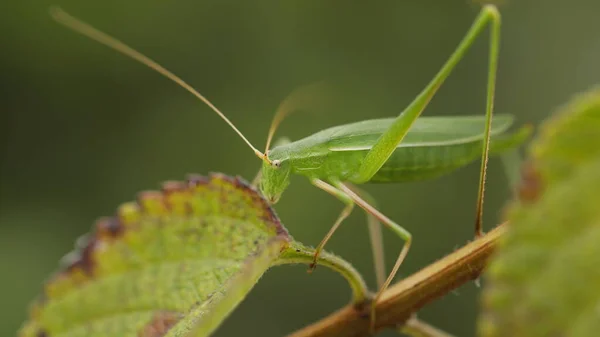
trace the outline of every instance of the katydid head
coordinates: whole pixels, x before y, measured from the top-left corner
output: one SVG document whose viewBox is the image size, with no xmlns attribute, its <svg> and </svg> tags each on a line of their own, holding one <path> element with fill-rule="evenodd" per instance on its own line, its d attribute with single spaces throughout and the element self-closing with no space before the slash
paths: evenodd
<svg viewBox="0 0 600 337">
<path fill-rule="evenodd" d="M 291 166 L 289 160 L 280 160 L 276 159 L 269 162 L 263 160 L 262 171 L 262 176 L 260 182 L 260 190 L 263 195 L 271 204 L 275 204 L 280 198 L 283 192 L 289 184 L 290 180 Z"/>
</svg>

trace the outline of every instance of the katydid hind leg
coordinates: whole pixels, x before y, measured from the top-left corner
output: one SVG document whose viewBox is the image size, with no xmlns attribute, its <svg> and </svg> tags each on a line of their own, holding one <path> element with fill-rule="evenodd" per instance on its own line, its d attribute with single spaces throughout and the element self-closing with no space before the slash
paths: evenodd
<svg viewBox="0 0 600 337">
<path fill-rule="evenodd" d="M 327 243 L 341 224 L 351 213 L 354 207 L 354 203 L 352 199 L 346 195 L 346 194 L 335 187 L 321 180 L 317 179 L 311 180 L 312 184 L 330 194 L 336 197 L 340 200 L 346 204 L 346 206 L 342 211 L 331 228 L 326 235 L 319 244 L 315 250 L 313 262 L 309 267 L 308 273 L 313 271 L 316 267 L 318 258 Z"/>
<path fill-rule="evenodd" d="M 389 128 L 382 134 L 366 156 L 358 172 L 356 181 L 365 182 L 369 181 L 388 159 L 395 150 L 416 120 L 428 104 L 442 84 L 473 44 L 476 39 L 482 34 L 489 22 L 493 22 L 492 36 L 496 35 L 497 28 L 499 25 L 499 15 L 497 9 L 491 5 L 486 5 L 481 11 L 465 36 L 456 49 L 435 76 L 424 89 L 395 120 Z M 488 101 L 486 113 L 491 121 L 492 106 L 489 101 L 493 98 L 493 94 L 488 87 Z M 497 50 L 498 38 L 492 38 L 492 49 Z M 489 127 L 486 127 L 485 137 L 488 144 L 489 142 Z"/>
<path fill-rule="evenodd" d="M 369 213 L 365 212 L 367 219 L 369 234 L 373 256 L 374 266 L 377 284 L 378 289 L 382 287 L 386 279 L 385 262 L 384 246 L 381 228 L 381 224 L 376 217 Z M 347 184 L 348 187 L 352 189 L 355 193 L 365 200 L 371 205 L 376 208 L 377 206 L 375 199 L 367 192 L 351 184 Z"/>
<path fill-rule="evenodd" d="M 483 234 L 482 224 L 483 218 L 483 210 L 487 165 L 489 157 L 490 141 L 490 134 L 492 121 L 497 71 L 500 40 L 500 15 L 496 8 L 491 6 L 486 6 L 484 12 L 487 8 L 488 15 L 491 21 L 490 36 L 489 62 L 488 71 L 488 80 L 486 94 L 486 119 L 482 152 L 476 209 L 475 230 L 475 236 L 478 237 Z"/>
<path fill-rule="evenodd" d="M 410 248 L 412 240 L 412 235 L 405 229 L 388 218 L 353 191 L 347 186 L 342 183 L 337 183 L 336 187 L 343 192 L 349 197 L 360 207 L 366 212 L 372 215 L 380 222 L 389 228 L 402 239 L 405 241 L 403 246 L 390 273 L 378 291 L 373 300 L 371 307 L 370 318 L 371 316 L 371 331 L 374 331 L 375 323 L 375 311 L 376 305 L 381 296 L 393 280 L 406 256 Z"/>
</svg>

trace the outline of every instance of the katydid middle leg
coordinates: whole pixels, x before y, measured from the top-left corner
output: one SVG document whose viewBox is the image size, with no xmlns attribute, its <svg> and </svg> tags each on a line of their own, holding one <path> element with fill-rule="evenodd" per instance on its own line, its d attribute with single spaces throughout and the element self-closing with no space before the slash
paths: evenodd
<svg viewBox="0 0 600 337">
<path fill-rule="evenodd" d="M 351 200 L 364 209 L 367 216 L 375 264 L 378 288 L 382 288 L 387 287 L 394 278 L 389 278 L 385 279 L 385 269 L 383 255 L 383 243 L 381 239 L 380 221 L 391 228 L 402 238 L 406 240 L 405 248 L 403 248 L 394 266 L 394 270 L 397 271 L 408 252 L 411 243 L 410 234 L 400 226 L 394 223 L 378 211 L 375 206 L 375 199 L 369 194 L 361 189 L 348 183 L 344 184 L 337 183 L 336 186 L 340 191 L 345 193 Z M 413 336 L 448 337 L 452 336 L 418 319 L 415 313 L 397 331 Z M 373 311 L 375 307 L 371 306 L 371 318 L 375 317 Z M 373 303 L 377 302 L 379 298 L 377 296 L 373 299 Z M 371 320 L 371 329 L 373 329 L 374 320 Z"/>
<path fill-rule="evenodd" d="M 310 181 L 317 187 L 340 199 L 347 205 L 325 237 L 317 247 L 315 251 L 315 262 L 326 244 L 345 218 L 350 214 L 355 204 L 362 208 L 367 214 L 388 227 L 401 238 L 406 241 L 395 263 L 391 273 L 380 286 L 380 289 L 386 289 L 389 285 L 409 251 L 412 239 L 412 235 L 406 230 L 381 213 L 375 208 L 344 183 L 337 181 L 333 182 L 333 185 L 318 179 L 314 179 Z M 373 304 L 377 302 L 383 291 L 379 291 L 373 300 Z M 371 317 L 374 318 L 374 304 L 371 308 Z M 315 268 L 316 263 L 312 263 L 310 267 L 309 272 Z M 380 244 L 379 249 L 384 248 Z M 370 322 L 374 325 L 374 319 Z"/>
<path fill-rule="evenodd" d="M 343 183 L 338 182 L 334 185 L 349 197 L 360 207 L 367 213 L 372 215 L 381 223 L 389 228 L 402 239 L 405 241 L 405 242 L 393 267 L 391 272 L 384 282 L 380 289 L 373 299 L 373 303 L 371 307 L 371 330 L 373 330 L 375 321 L 374 319 L 375 315 L 375 305 L 383 293 L 383 290 L 387 288 L 390 284 L 409 251 L 412 240 L 412 235 L 405 229 L 387 217 L 363 199 Z"/>
<path fill-rule="evenodd" d="M 368 228 L 372 251 L 376 278 L 378 288 L 382 287 L 386 278 L 385 263 L 384 246 L 380 222 L 372 214 L 365 212 L 367 219 Z M 354 185 L 347 183 L 345 184 L 363 199 L 367 201 L 373 207 L 378 208 L 375 199 L 367 192 Z"/>
</svg>

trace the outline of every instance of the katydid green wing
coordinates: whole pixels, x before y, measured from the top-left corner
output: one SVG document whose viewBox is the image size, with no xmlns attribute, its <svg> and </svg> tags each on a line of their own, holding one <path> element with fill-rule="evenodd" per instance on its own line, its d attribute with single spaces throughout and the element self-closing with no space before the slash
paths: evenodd
<svg viewBox="0 0 600 337">
<path fill-rule="evenodd" d="M 600 287 L 600 185 L 600 87 L 576 99 L 542 126 L 540 134 L 530 147 L 530 157 L 524 171 L 523 180 L 519 193 L 520 201 L 513 204 L 509 212 L 509 231 L 498 248 L 497 255 L 490 264 L 487 274 L 490 283 L 485 289 L 483 298 L 486 309 L 480 320 L 479 329 L 482 336 L 525 336 L 529 337 L 556 336 L 597 336 L 600 329 Z"/>
<path fill-rule="evenodd" d="M 31 307 L 30 319 L 21 329 L 19 337 L 94 337 L 117 336 L 121 337 L 206 336 L 212 332 L 244 297 L 268 268 L 290 244 L 291 238 L 273 211 L 260 195 L 240 179 L 215 174 L 208 177 L 194 176 L 183 182 L 170 182 L 165 184 L 161 192 L 145 192 L 140 194 L 137 202 L 122 205 L 114 217 L 99 220 L 92 235 L 78 243 L 79 249 L 65 257 L 64 267 L 45 284 L 43 294 Z"/>
</svg>

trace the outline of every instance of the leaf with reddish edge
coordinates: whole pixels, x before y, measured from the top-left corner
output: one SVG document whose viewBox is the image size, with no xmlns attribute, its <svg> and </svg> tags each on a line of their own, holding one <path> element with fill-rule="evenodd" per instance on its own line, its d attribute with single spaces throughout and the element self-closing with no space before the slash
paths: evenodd
<svg viewBox="0 0 600 337">
<path fill-rule="evenodd" d="M 243 299 L 270 265 L 290 263 L 310 263 L 314 251 L 294 241 L 267 202 L 243 180 L 213 173 L 210 177 L 192 176 L 185 182 L 166 182 L 161 192 L 141 192 L 137 201 L 122 205 L 114 217 L 99 219 L 93 234 L 78 240 L 76 251 L 63 258 L 63 267 L 46 282 L 42 296 L 32 304 L 30 317 L 18 334 L 22 337 L 72 337 L 121 336 L 125 337 L 208 336 Z M 334 269 L 348 279 L 352 287 L 355 302 L 365 301 L 367 293 L 362 279 L 349 264 L 330 254 L 324 254 L 319 263 Z"/>
</svg>

